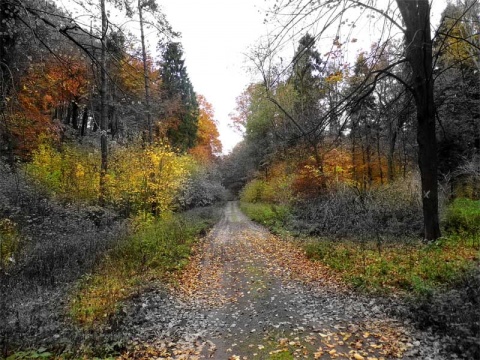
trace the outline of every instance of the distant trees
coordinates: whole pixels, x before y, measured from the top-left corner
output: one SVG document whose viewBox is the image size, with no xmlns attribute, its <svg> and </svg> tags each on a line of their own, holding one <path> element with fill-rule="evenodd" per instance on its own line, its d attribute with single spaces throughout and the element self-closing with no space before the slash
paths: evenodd
<svg viewBox="0 0 480 360">
<path fill-rule="evenodd" d="M 196 140 L 196 146 L 189 150 L 191 154 L 201 162 L 205 164 L 212 163 L 221 152 L 222 150 L 222 144 L 219 138 L 219 134 L 214 116 L 214 111 L 212 105 L 201 95 L 197 95 L 197 102 L 199 106 L 198 126 Z"/>
<path fill-rule="evenodd" d="M 459 44 L 463 43 L 463 67 L 468 61 L 473 65 L 472 54 L 478 54 L 477 38 L 471 28 L 473 20 L 465 21 L 469 28 L 460 24 L 476 6 L 476 0 L 458 4 L 457 18 L 444 21 L 438 33 L 442 49 L 434 58 L 430 21 L 431 6 L 427 0 L 397 0 L 396 6 L 373 1 L 348 1 L 337 3 L 305 0 L 298 2 L 280 1 L 273 6 L 272 15 L 280 26 L 278 32 L 269 37 L 265 44 L 257 49 L 252 58 L 264 81 L 267 96 L 277 105 L 277 111 L 286 113 L 284 105 L 272 95 L 288 81 L 294 86 L 294 110 L 285 116 L 315 157 L 320 175 L 323 171 L 321 157 L 344 142 L 337 142 L 348 134 L 351 148 L 353 180 L 364 187 L 371 185 L 376 177 L 381 182 L 393 180 L 397 172 L 395 164 L 395 151 L 398 145 L 403 145 L 402 163 L 403 173 L 411 152 L 410 133 L 416 131 L 419 170 L 421 175 L 425 239 L 434 240 L 440 236 L 438 216 L 438 154 L 434 84 L 437 67 L 448 48 L 459 54 Z M 341 63 L 341 52 L 348 42 L 355 43 L 354 28 L 366 18 L 381 18 L 371 26 L 380 26 L 377 41 L 368 53 L 360 53 L 350 71 L 346 62 Z M 299 45 L 292 61 L 285 64 L 279 57 L 287 43 L 298 36 Z M 321 59 L 315 44 L 321 46 L 326 59 Z M 403 36 L 403 45 L 398 43 L 399 33 Z M 298 27 L 310 34 L 298 34 Z M 465 78 L 473 79 L 473 73 Z M 416 117 L 414 124 L 409 119 Z"/>
</svg>

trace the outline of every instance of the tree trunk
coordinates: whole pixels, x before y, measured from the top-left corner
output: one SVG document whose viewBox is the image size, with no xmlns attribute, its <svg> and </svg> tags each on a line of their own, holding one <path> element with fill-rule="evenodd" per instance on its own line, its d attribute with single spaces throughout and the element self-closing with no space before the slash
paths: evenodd
<svg viewBox="0 0 480 360">
<path fill-rule="evenodd" d="M 105 181 L 108 165 L 107 121 L 107 109 L 106 98 L 107 88 L 106 65 L 107 64 L 106 57 L 106 45 L 107 40 L 106 36 L 107 28 L 107 17 L 105 7 L 105 0 L 100 0 L 101 6 L 102 27 L 101 48 L 101 54 L 100 63 L 101 71 L 100 82 L 101 80 L 100 89 L 100 109 L 101 151 L 101 160 L 100 181 L 99 185 L 100 189 L 99 200 L 101 206 L 105 204 L 106 185 Z"/>
<path fill-rule="evenodd" d="M 438 203 L 438 191 L 437 174 L 438 162 L 433 88 L 432 65 L 432 43 L 430 31 L 430 6 L 428 0 L 396 0 L 406 26 L 405 37 L 407 59 L 411 66 L 413 79 L 412 88 L 415 100 L 417 113 L 417 140 L 419 148 L 418 153 L 418 160 L 421 177 L 424 224 L 424 239 L 431 241 L 441 237 L 439 224 Z"/>
<path fill-rule="evenodd" d="M 68 106 L 67 107 L 67 113 L 65 117 L 64 122 L 66 125 L 70 125 L 71 121 L 72 113 L 73 102 L 70 102 L 72 103 Z"/>
<path fill-rule="evenodd" d="M 379 125 L 377 124 L 376 143 L 377 158 L 378 162 L 379 170 L 380 182 L 383 186 L 384 181 L 384 177 L 382 165 L 381 145 L 380 144 L 380 134 Z"/>
<path fill-rule="evenodd" d="M 142 54 L 143 68 L 145 95 L 145 107 L 147 119 L 148 142 L 152 144 L 153 138 L 153 133 L 151 116 L 150 101 L 150 88 L 148 68 L 146 52 L 144 33 L 143 14 L 143 6 L 141 0 L 138 0 L 138 7 L 140 24 L 141 40 Z"/>
<path fill-rule="evenodd" d="M 78 105 L 76 101 L 72 101 L 72 112 L 71 116 L 72 122 L 72 127 L 77 130 L 78 128 L 78 113 L 79 109 Z"/>
<path fill-rule="evenodd" d="M 395 167 L 394 160 L 396 144 L 397 137 L 398 131 L 398 126 L 394 126 L 393 122 L 391 119 L 388 126 L 389 148 L 387 158 L 387 174 L 388 182 L 391 183 L 395 180 Z"/>
<path fill-rule="evenodd" d="M 89 107 L 85 106 L 82 117 L 81 131 L 80 134 L 82 137 L 85 136 L 86 128 L 87 128 L 88 118 L 88 108 Z"/>
</svg>

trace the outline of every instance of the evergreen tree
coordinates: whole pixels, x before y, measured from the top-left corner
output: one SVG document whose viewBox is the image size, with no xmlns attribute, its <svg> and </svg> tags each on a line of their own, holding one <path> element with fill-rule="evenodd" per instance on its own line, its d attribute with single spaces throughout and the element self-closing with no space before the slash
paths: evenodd
<svg viewBox="0 0 480 360">
<path fill-rule="evenodd" d="M 166 134 L 172 145 L 182 151 L 189 149 L 195 146 L 195 142 L 198 128 L 198 117 L 199 111 L 195 93 L 187 72 L 183 57 L 183 50 L 181 44 L 177 42 L 170 42 L 165 48 L 163 55 L 163 62 L 161 68 L 161 78 L 162 82 L 161 89 L 163 99 L 170 104 L 170 114 L 166 114 L 170 121 Z"/>
</svg>

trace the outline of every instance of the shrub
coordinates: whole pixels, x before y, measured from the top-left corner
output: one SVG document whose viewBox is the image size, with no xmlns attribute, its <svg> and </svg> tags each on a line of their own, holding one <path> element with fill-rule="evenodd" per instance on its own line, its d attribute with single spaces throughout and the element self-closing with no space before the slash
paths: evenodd
<svg viewBox="0 0 480 360">
<path fill-rule="evenodd" d="M 242 211 L 250 218 L 255 221 L 268 227 L 274 232 L 281 232 L 285 227 L 289 219 L 290 214 L 290 210 L 287 206 L 263 203 L 248 203 L 242 202 L 240 206 Z"/>
<path fill-rule="evenodd" d="M 260 202 L 264 200 L 266 196 L 266 190 L 268 186 L 266 182 L 262 180 L 256 179 L 248 183 L 240 193 L 240 197 L 243 202 L 255 203 Z"/>
<path fill-rule="evenodd" d="M 445 223 L 445 227 L 448 231 L 457 232 L 464 232 L 472 235 L 480 233 L 480 200 L 473 200 L 465 198 L 458 198 L 453 201 L 447 209 Z"/>
<path fill-rule="evenodd" d="M 458 282 L 454 288 L 448 291 L 437 291 L 423 301 L 417 301 L 411 304 L 412 316 L 417 323 L 423 328 L 432 327 L 441 333 L 449 335 L 446 339 L 448 339 L 448 347 L 465 359 L 478 359 L 480 356 L 480 286 L 480 271 L 477 270 L 466 275 Z"/>
<path fill-rule="evenodd" d="M 119 148 L 112 154 L 108 177 L 108 201 L 122 209 L 126 209 L 127 213 L 148 212 L 159 214 L 173 209 L 175 197 L 187 178 L 193 160 L 187 156 L 179 156 L 172 151 L 168 145 L 156 144 L 144 148 L 137 146 L 129 148 Z"/>
<path fill-rule="evenodd" d="M 0 275 L 2 271 L 7 271 L 9 267 L 13 265 L 18 261 L 18 257 L 22 244 L 20 235 L 17 229 L 17 224 L 8 218 L 3 218 L 5 219 L 0 219 Z"/>
<path fill-rule="evenodd" d="M 27 165 L 27 172 L 44 190 L 57 196 L 61 199 L 92 203 L 96 202 L 98 198 L 99 184 L 99 174 L 100 154 L 66 144 L 60 152 L 51 145 L 47 143 L 43 143 L 33 153 L 31 163 Z"/>
<path fill-rule="evenodd" d="M 226 189 L 220 183 L 218 174 L 216 173 L 214 169 L 199 169 L 193 171 L 182 187 L 177 196 L 176 202 L 178 202 L 180 209 L 185 210 L 197 207 L 203 207 L 212 205 L 217 202 L 225 201 L 227 197 Z"/>
<path fill-rule="evenodd" d="M 205 233 L 206 229 L 214 224 L 219 219 L 219 211 L 209 208 L 201 211 L 194 211 L 181 214 L 166 214 L 162 217 L 156 219 L 137 217 L 134 221 L 136 231 L 105 256 L 91 275 L 85 277 L 71 299 L 70 310 L 72 317 L 79 323 L 87 327 L 101 325 L 115 314 L 121 302 L 142 288 L 149 285 L 155 279 L 172 280 L 172 273 L 182 269 L 188 262 L 191 253 L 191 249 L 198 235 Z"/>
<path fill-rule="evenodd" d="M 370 235 L 401 236 L 416 236 L 420 233 L 422 226 L 422 214 L 419 196 L 420 192 L 415 181 L 411 180 L 396 183 L 361 192 L 356 188 L 348 186 L 340 187 L 334 191 L 311 199 L 300 199 L 294 204 L 292 212 L 292 230 L 309 235 L 324 235 L 347 236 Z"/>
<path fill-rule="evenodd" d="M 193 163 L 192 157 L 176 155 L 168 146 L 156 144 L 144 148 L 139 145 L 132 146 L 128 148 L 113 148 L 109 160 L 109 168 L 106 178 L 107 193 L 106 198 L 107 203 L 126 214 L 142 212 L 149 212 L 157 214 L 174 209 L 174 200 L 186 180 Z M 27 167 L 27 171 L 34 180 L 49 193 L 55 195 L 60 199 L 70 202 L 85 202 L 91 204 L 96 204 L 99 197 L 99 174 L 100 156 L 98 151 L 89 151 L 70 145 L 65 145 L 61 151 L 48 144 L 43 144 L 34 152 L 32 162 Z"/>
</svg>

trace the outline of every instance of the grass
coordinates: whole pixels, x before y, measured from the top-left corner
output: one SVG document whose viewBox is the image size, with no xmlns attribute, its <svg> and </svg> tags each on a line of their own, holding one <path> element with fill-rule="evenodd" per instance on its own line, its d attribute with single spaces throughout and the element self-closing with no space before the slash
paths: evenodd
<svg viewBox="0 0 480 360">
<path fill-rule="evenodd" d="M 349 240 L 337 241 L 325 239 L 317 239 L 309 241 L 304 245 L 308 258 L 321 261 L 340 273 L 346 281 L 355 287 L 368 291 L 383 292 L 394 290 L 421 295 L 427 295 L 434 289 L 446 284 L 453 284 L 467 272 L 475 267 L 479 258 L 479 247 L 472 241 L 468 241 L 457 235 L 451 235 L 431 244 L 426 244 L 419 242 L 402 242 L 385 244 L 379 249 L 378 244 L 368 241 L 361 242 Z"/>
<path fill-rule="evenodd" d="M 445 223 L 445 228 L 449 231 L 457 233 L 466 233 L 472 235 L 478 235 L 480 232 L 480 200 L 473 200 L 465 198 L 456 198 L 447 209 Z"/>
<path fill-rule="evenodd" d="M 310 238 L 303 243 L 307 255 L 310 259 L 322 262 L 342 275 L 345 281 L 357 288 L 367 291 L 385 293 L 392 291 L 397 291 L 421 296 L 430 294 L 434 289 L 447 285 L 453 285 L 467 273 L 479 264 L 480 252 L 480 202 L 467 199 L 457 199 L 447 208 L 445 226 L 447 235 L 433 243 L 428 244 L 413 239 L 398 239 L 386 242 L 372 235 L 372 239 L 364 237 L 353 239 Z M 265 225 L 275 232 L 281 234 L 286 232 L 285 226 L 289 208 L 263 203 L 242 203 L 241 208 L 251 219 Z"/>
<path fill-rule="evenodd" d="M 255 203 L 241 202 L 240 205 L 241 210 L 250 218 L 254 221 L 259 223 L 267 227 L 274 233 L 285 233 L 285 225 L 287 220 L 290 213 L 289 209 L 286 205 L 281 205 L 262 203 Z"/>
<path fill-rule="evenodd" d="M 182 269 L 188 263 L 192 248 L 199 235 L 203 233 L 217 221 L 218 211 L 199 210 L 183 214 L 170 214 L 158 219 L 147 222 L 141 221 L 135 233 L 124 240 L 121 245 L 109 252 L 102 260 L 93 273 L 83 278 L 71 296 L 70 307 L 70 314 L 75 322 L 86 328 L 100 327 L 116 314 L 123 301 L 140 291 L 156 280 L 172 281 L 174 273 Z"/>
</svg>

